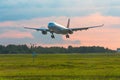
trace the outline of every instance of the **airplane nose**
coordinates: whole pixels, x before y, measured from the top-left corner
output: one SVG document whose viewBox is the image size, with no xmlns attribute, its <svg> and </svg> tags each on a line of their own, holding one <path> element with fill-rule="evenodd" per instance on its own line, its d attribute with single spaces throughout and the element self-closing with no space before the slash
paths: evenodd
<svg viewBox="0 0 120 80">
<path fill-rule="evenodd" d="M 49 29 L 53 29 L 53 26 L 49 25 L 48 26 Z"/>
<path fill-rule="evenodd" d="M 48 26 L 48 28 L 53 28 L 54 27 L 54 23 L 49 23 Z"/>
</svg>

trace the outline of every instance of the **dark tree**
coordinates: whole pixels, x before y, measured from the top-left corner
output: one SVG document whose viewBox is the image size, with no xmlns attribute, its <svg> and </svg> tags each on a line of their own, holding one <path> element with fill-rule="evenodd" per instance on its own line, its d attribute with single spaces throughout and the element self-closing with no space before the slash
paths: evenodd
<svg viewBox="0 0 120 80">
<path fill-rule="evenodd" d="M 11 44 L 6 46 L 0 45 L 0 54 L 21 54 L 32 53 L 33 51 L 37 53 L 44 54 L 48 53 L 46 54 L 55 53 L 53 54 L 61 53 L 69 53 L 67 54 L 72 53 L 101 53 L 112 52 L 116 52 L 113 50 L 111 50 L 107 48 L 97 46 L 93 46 L 85 47 L 87 46 L 76 47 L 68 46 L 68 48 L 58 47 L 40 47 L 42 46 L 34 47 L 29 47 L 26 45 L 13 45 Z"/>
</svg>

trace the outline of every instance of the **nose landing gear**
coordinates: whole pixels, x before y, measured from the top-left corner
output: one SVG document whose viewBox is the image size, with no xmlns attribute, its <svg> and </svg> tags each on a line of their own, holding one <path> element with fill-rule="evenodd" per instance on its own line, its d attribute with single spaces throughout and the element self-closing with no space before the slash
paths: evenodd
<svg viewBox="0 0 120 80">
<path fill-rule="evenodd" d="M 56 37 L 52 34 L 51 37 L 52 39 Z"/>
<path fill-rule="evenodd" d="M 52 35 L 51 36 L 52 39 L 56 38 L 55 37 L 53 33 L 51 32 Z"/>
</svg>

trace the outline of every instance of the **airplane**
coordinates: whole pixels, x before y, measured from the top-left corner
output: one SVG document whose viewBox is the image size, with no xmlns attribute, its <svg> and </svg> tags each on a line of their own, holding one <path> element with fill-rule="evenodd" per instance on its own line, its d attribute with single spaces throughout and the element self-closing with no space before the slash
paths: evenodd
<svg viewBox="0 0 120 80">
<path fill-rule="evenodd" d="M 69 28 L 70 24 L 70 19 L 68 19 L 67 27 L 64 26 L 55 22 L 49 22 L 48 24 L 48 28 L 43 29 L 41 28 L 37 28 L 23 27 L 26 29 L 32 29 L 37 31 L 41 31 L 43 35 L 46 35 L 48 31 L 49 32 L 51 33 L 51 38 L 55 38 L 54 33 L 59 34 L 66 35 L 66 38 L 69 38 L 69 34 L 73 34 L 74 31 L 78 31 L 87 30 L 90 28 L 93 28 L 100 27 L 104 26 L 104 24 L 96 26 L 87 27 L 79 28 Z"/>
</svg>

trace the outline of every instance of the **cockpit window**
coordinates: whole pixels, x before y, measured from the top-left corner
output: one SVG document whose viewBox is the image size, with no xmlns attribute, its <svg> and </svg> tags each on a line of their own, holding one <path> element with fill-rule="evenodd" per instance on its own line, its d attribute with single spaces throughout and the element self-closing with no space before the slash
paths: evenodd
<svg viewBox="0 0 120 80">
<path fill-rule="evenodd" d="M 55 26 L 55 24 L 54 23 L 50 23 L 47 25 L 51 26 Z"/>
<path fill-rule="evenodd" d="M 53 25 L 53 23 L 49 23 L 49 25 Z"/>
</svg>

